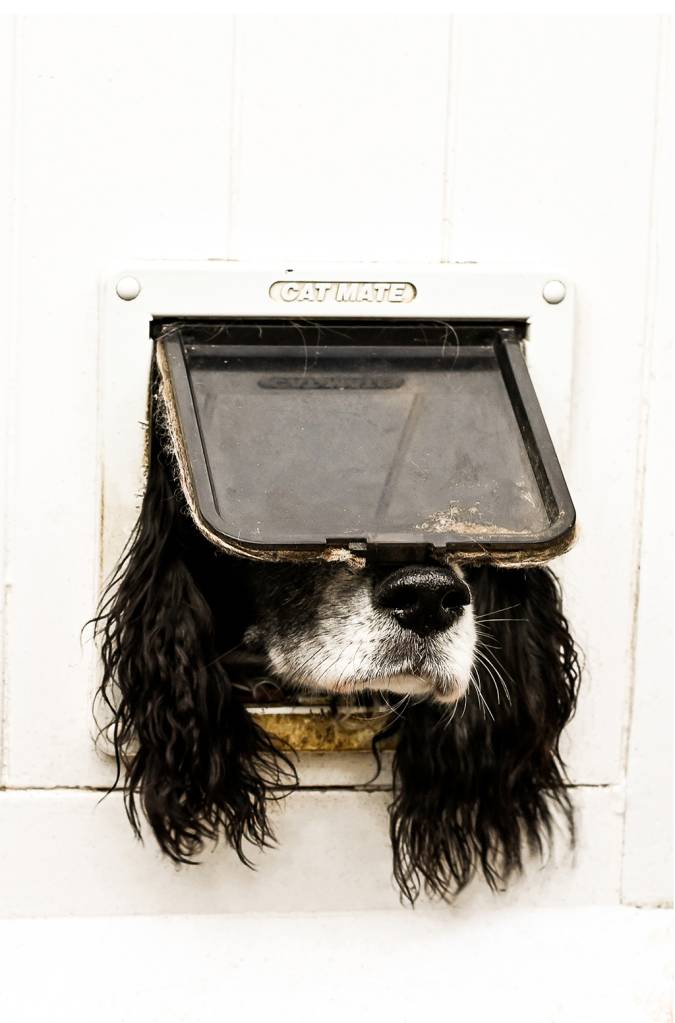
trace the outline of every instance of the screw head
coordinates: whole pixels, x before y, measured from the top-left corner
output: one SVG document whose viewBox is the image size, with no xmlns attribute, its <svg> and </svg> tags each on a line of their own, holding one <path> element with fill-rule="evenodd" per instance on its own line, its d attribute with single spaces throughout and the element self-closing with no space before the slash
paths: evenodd
<svg viewBox="0 0 675 1023">
<path fill-rule="evenodd" d="M 550 304 L 558 304 L 563 301 L 566 295 L 566 288 L 564 282 L 557 280 L 553 280 L 547 282 L 544 286 L 542 293 L 546 302 Z"/>
<path fill-rule="evenodd" d="M 130 301 L 134 299 L 140 294 L 141 286 L 138 280 L 131 276 L 125 276 L 118 281 L 116 287 L 116 292 L 119 298 L 125 301 Z"/>
</svg>

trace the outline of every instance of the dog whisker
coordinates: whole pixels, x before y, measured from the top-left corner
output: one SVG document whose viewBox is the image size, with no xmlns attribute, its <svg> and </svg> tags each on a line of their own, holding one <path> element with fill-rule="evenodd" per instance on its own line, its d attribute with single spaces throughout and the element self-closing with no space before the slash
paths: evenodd
<svg viewBox="0 0 675 1023">
<path fill-rule="evenodd" d="M 485 644 L 478 642 L 476 650 L 476 656 L 482 655 L 487 661 L 489 666 L 495 673 L 502 685 L 507 701 L 511 702 L 509 690 L 504 675 L 498 669 L 498 664 L 507 676 L 508 673 L 499 659 L 495 654 L 490 655 L 484 649 Z M 512 683 L 514 682 L 510 675 L 508 676 Z"/>
<path fill-rule="evenodd" d="M 488 624 L 492 624 L 494 622 L 525 622 L 530 620 L 526 618 L 493 618 L 489 620 Z M 486 621 L 483 618 L 482 621 Z"/>
<path fill-rule="evenodd" d="M 520 603 L 514 603 L 516 604 L 509 605 L 502 608 L 496 609 L 488 613 L 482 614 L 476 616 L 476 621 L 483 621 L 489 619 L 498 614 L 501 614 L 505 612 L 513 609 L 517 607 L 521 606 Z"/>
<path fill-rule="evenodd" d="M 391 706 L 383 692 L 382 694 L 382 698 L 385 704 L 393 715 L 400 720 L 403 720 L 403 715 L 399 712 L 406 705 L 406 701 L 409 700 L 409 695 L 403 698 L 402 703 L 395 708 Z"/>
<path fill-rule="evenodd" d="M 495 677 L 483 655 L 477 650 L 475 652 L 475 656 L 479 664 L 484 666 L 489 676 L 495 690 L 498 706 L 500 703 L 500 691 L 499 686 Z"/>
<path fill-rule="evenodd" d="M 477 659 L 485 668 L 491 678 L 497 694 L 497 701 L 500 702 L 499 697 L 499 691 L 498 680 L 501 685 L 508 703 L 511 703 L 510 694 L 505 680 L 497 668 L 490 659 L 488 654 L 477 647 L 475 653 Z"/>
<path fill-rule="evenodd" d="M 494 717 L 483 695 L 478 677 L 472 672 L 470 680 L 477 695 L 484 709 L 492 720 L 494 723 Z"/>
</svg>

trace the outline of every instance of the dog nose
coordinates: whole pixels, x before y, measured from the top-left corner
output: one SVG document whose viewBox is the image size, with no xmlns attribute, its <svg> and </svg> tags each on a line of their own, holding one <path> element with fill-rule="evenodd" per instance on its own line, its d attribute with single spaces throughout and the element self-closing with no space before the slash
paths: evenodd
<svg viewBox="0 0 675 1023">
<path fill-rule="evenodd" d="M 463 607 L 471 603 L 470 589 L 451 568 L 421 566 L 402 568 L 387 575 L 374 589 L 373 601 L 376 606 L 392 615 L 402 627 L 416 632 L 422 636 L 447 629 L 460 617 Z"/>
</svg>

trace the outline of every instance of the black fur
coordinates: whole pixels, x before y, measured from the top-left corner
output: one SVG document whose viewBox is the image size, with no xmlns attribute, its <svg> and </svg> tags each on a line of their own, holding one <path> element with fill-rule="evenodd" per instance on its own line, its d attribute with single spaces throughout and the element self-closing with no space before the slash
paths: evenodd
<svg viewBox="0 0 675 1023">
<path fill-rule="evenodd" d="M 147 484 L 140 515 L 125 553 L 103 597 L 94 628 L 100 640 L 103 676 L 98 694 L 112 713 L 112 733 L 119 775 L 124 772 L 125 806 L 135 834 L 140 837 L 139 803 L 163 851 L 175 861 L 189 863 L 202 851 L 205 841 L 216 841 L 221 832 L 246 864 L 245 840 L 261 848 L 275 840 L 268 816 L 267 797 L 274 788 L 283 790 L 296 781 L 294 766 L 250 716 L 222 663 L 231 626 L 241 612 L 240 593 L 227 591 L 231 582 L 222 577 L 222 562 L 228 563 L 236 587 L 236 572 L 229 559 L 217 556 L 196 532 L 175 492 L 172 466 L 160 444 L 154 415 Z M 220 579 L 222 594 L 208 594 L 208 581 Z"/>
<path fill-rule="evenodd" d="M 562 609 L 559 587 L 553 573 L 546 568 L 500 569 L 485 567 L 466 573 L 477 615 L 488 615 L 479 625 L 493 661 L 492 667 L 479 660 L 474 668 L 487 708 L 474 692 L 450 714 L 429 701 L 408 708 L 389 731 L 399 733 L 394 762 L 394 798 L 390 808 L 390 829 L 394 860 L 394 875 L 403 895 L 413 903 L 423 887 L 429 895 L 451 896 L 464 888 L 479 868 L 492 888 L 497 888 L 522 869 L 524 848 L 540 854 L 552 833 L 554 809 L 559 809 L 574 841 L 573 814 L 559 752 L 559 736 L 575 710 L 579 669 L 577 654 Z M 495 675 L 496 671 L 504 675 L 505 687 Z"/>
<path fill-rule="evenodd" d="M 176 862 L 193 863 L 206 844 L 224 836 L 246 864 L 248 843 L 261 848 L 274 841 L 266 804 L 298 783 L 292 762 L 255 722 L 223 664 L 223 657 L 240 639 L 253 613 L 247 603 L 245 576 L 251 563 L 224 555 L 200 536 L 185 509 L 175 477 L 173 458 L 161 444 L 157 392 L 154 388 L 148 479 L 141 512 L 125 553 L 101 601 L 95 625 L 101 648 L 103 675 L 98 695 L 109 709 L 119 777 L 123 773 L 126 813 L 139 838 L 143 812 L 162 850 Z M 501 569 L 486 567 L 466 572 L 474 605 L 482 635 L 506 682 L 508 695 L 483 660 L 475 668 L 488 709 L 473 689 L 452 712 L 429 701 L 407 706 L 375 740 L 397 732 L 393 800 L 390 809 L 394 875 L 403 896 L 413 903 L 421 891 L 448 898 L 464 887 L 478 869 L 495 888 L 522 868 L 525 849 L 541 852 L 551 833 L 555 808 L 567 819 L 573 839 L 573 817 L 558 748 L 560 733 L 574 711 L 579 672 L 577 656 L 562 610 L 558 583 L 547 568 Z"/>
</svg>

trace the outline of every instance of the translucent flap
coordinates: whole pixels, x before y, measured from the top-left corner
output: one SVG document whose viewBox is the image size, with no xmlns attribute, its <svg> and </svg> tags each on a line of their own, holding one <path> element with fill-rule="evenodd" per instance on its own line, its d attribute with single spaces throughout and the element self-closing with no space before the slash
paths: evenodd
<svg viewBox="0 0 675 1023">
<path fill-rule="evenodd" d="M 224 324 L 182 324 L 162 335 L 170 387 L 200 513 L 213 531 L 246 549 L 314 549 L 361 545 L 394 557 L 399 548 L 460 550 L 548 550 L 573 530 L 574 512 L 522 357 L 519 325 L 456 325 L 440 322 L 340 322 L 237 321 Z"/>
</svg>

